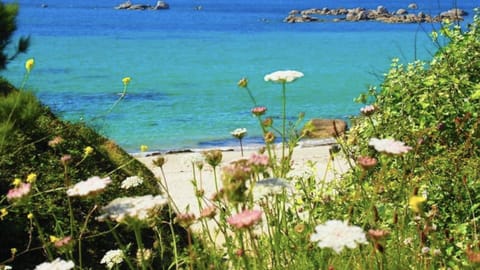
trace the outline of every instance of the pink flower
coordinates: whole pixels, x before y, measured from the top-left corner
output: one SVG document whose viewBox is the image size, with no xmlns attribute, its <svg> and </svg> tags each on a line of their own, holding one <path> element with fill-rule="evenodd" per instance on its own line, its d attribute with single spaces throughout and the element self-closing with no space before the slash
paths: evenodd
<svg viewBox="0 0 480 270">
<path fill-rule="evenodd" d="M 359 166 L 366 170 L 370 169 L 376 166 L 378 162 L 376 158 L 365 156 L 360 156 L 357 158 L 357 162 Z"/>
<path fill-rule="evenodd" d="M 371 138 L 369 142 L 369 145 L 374 147 L 378 152 L 385 152 L 383 153 L 398 155 L 406 153 L 412 149 L 412 147 L 408 146 L 406 146 L 404 142 L 398 141 L 396 141 L 392 139 L 385 139 Z"/>
<path fill-rule="evenodd" d="M 29 183 L 20 183 L 18 187 L 11 189 L 8 191 L 7 198 L 8 200 L 17 199 L 22 197 L 26 195 L 30 192 L 31 188 L 31 184 Z"/>
<path fill-rule="evenodd" d="M 264 114 L 267 110 L 267 108 L 263 106 L 259 106 L 261 107 L 255 107 L 251 109 L 251 111 L 254 115 L 259 116 Z"/>
<path fill-rule="evenodd" d="M 260 221 L 263 213 L 261 210 L 244 210 L 243 212 L 239 213 L 228 218 L 227 217 L 227 222 L 232 226 L 238 229 L 247 228 L 252 226 Z"/>
<path fill-rule="evenodd" d="M 249 161 L 249 163 L 255 166 L 267 166 L 269 161 L 269 157 L 266 155 L 259 154 L 253 153 L 250 158 Z"/>
<path fill-rule="evenodd" d="M 369 116 L 373 114 L 376 110 L 376 107 L 373 105 L 368 105 L 364 107 L 363 107 L 360 109 L 361 113 L 367 116 Z"/>
</svg>

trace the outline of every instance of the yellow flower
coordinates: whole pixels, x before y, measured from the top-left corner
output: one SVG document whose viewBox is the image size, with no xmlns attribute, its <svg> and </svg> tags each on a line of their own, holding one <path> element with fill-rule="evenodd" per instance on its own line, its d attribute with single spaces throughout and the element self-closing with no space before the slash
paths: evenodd
<svg viewBox="0 0 480 270">
<path fill-rule="evenodd" d="M 146 145 L 141 145 L 140 147 L 140 151 L 143 152 L 147 151 L 148 150 L 148 146 Z"/>
<path fill-rule="evenodd" d="M 415 196 L 410 197 L 409 201 L 409 205 L 413 212 L 414 211 L 416 213 L 420 212 L 421 209 L 420 208 L 424 201 L 425 202 L 426 200 L 427 199 L 421 196 L 417 196 L 413 195 Z"/>
<path fill-rule="evenodd" d="M 22 182 L 23 181 L 19 178 L 15 178 L 12 183 L 12 185 L 16 187 L 20 185 Z"/>
<path fill-rule="evenodd" d="M 248 86 L 248 82 L 247 78 L 242 78 L 237 84 L 238 86 L 242 88 L 246 88 Z"/>
<path fill-rule="evenodd" d="M 30 173 L 27 177 L 26 181 L 29 183 L 34 183 L 36 181 L 37 177 L 38 176 L 34 173 Z"/>
<path fill-rule="evenodd" d="M 27 216 L 28 219 L 31 220 L 32 220 L 34 216 L 33 215 L 32 213 L 29 213 Z"/>
<path fill-rule="evenodd" d="M 1 210 L 0 208 L 0 219 L 3 220 L 3 219 L 7 214 L 8 216 L 8 210 L 6 208 L 2 208 Z"/>
<path fill-rule="evenodd" d="M 54 243 L 60 240 L 61 239 L 53 235 L 50 235 L 49 238 L 51 243 Z"/>
<path fill-rule="evenodd" d="M 16 254 L 18 250 L 16 248 L 12 248 L 10 249 L 12 257 L 14 257 Z"/>
<path fill-rule="evenodd" d="M 35 62 L 33 58 L 28 59 L 25 63 L 25 67 L 28 73 L 29 72 L 30 72 L 34 66 Z"/>
<path fill-rule="evenodd" d="M 122 80 L 122 81 L 125 86 L 129 84 L 131 80 L 131 77 L 124 77 Z"/>
<path fill-rule="evenodd" d="M 84 152 L 85 156 L 87 156 L 91 154 L 92 152 L 93 154 L 94 149 L 90 146 L 88 146 L 84 148 Z"/>
</svg>

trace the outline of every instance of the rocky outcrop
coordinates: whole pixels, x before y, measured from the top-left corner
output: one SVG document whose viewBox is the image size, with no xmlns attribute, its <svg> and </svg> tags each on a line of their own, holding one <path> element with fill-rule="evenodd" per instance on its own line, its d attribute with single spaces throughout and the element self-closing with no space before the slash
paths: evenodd
<svg viewBox="0 0 480 270">
<path fill-rule="evenodd" d="M 314 8 L 300 11 L 298 10 L 292 10 L 283 22 L 292 23 L 306 22 L 345 21 L 355 22 L 360 21 L 377 21 L 387 23 L 413 23 L 440 22 L 447 19 L 454 21 L 459 21 L 463 20 L 463 16 L 468 15 L 464 10 L 458 9 L 453 9 L 442 12 L 438 16 L 433 16 L 420 11 L 415 14 L 408 11 L 409 10 L 414 10 L 418 8 L 415 3 L 409 4 L 407 9 L 401 9 L 391 12 L 384 6 L 379 6 L 375 9 L 367 9 L 359 7 L 350 9 L 342 8 L 332 9 L 325 7 L 320 9 L 318 8 Z"/>
<path fill-rule="evenodd" d="M 307 138 L 313 138 L 318 139 L 335 137 L 341 135 L 345 133 L 347 129 L 347 124 L 344 120 L 338 119 L 320 119 L 314 118 L 307 122 L 304 128 L 304 132 Z"/>
<path fill-rule="evenodd" d="M 115 9 L 122 10 L 156 10 L 169 9 L 169 4 L 163 1 L 157 1 L 156 5 L 152 6 L 147 4 L 134 4 L 133 5 L 131 1 L 127 1 L 115 7 Z"/>
</svg>

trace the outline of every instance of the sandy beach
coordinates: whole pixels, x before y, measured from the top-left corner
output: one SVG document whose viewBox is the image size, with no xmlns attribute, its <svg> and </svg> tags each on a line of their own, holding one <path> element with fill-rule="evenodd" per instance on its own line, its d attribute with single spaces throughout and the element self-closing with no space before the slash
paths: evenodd
<svg viewBox="0 0 480 270">
<path fill-rule="evenodd" d="M 182 151 L 174 153 L 153 153 L 133 154 L 133 156 L 150 168 L 157 177 L 162 180 L 164 185 L 168 188 L 169 192 L 179 211 L 184 213 L 188 207 L 189 211 L 199 217 L 199 211 L 192 181 L 194 179 L 191 161 L 194 155 L 210 149 L 191 149 L 193 150 Z M 296 171 L 300 172 L 305 170 L 305 164 L 310 161 L 314 162 L 317 174 L 319 179 L 331 179 L 336 174 L 340 174 L 348 169 L 348 165 L 343 158 L 336 158 L 329 163 L 330 155 L 329 149 L 336 143 L 331 139 L 324 139 L 322 140 L 312 140 L 300 142 L 294 151 L 293 158 L 293 174 Z M 212 168 L 206 163 L 201 173 L 202 187 L 205 192 L 205 197 L 210 198 L 216 191 Z M 223 151 L 222 165 L 242 157 L 241 155 L 240 148 L 232 147 L 227 148 L 215 148 Z M 259 147 L 253 146 L 245 146 L 243 156 L 248 159 L 253 153 L 258 152 Z M 153 164 L 153 161 L 160 156 L 165 157 L 166 161 L 163 167 L 165 177 L 163 177 L 161 169 Z M 217 170 L 219 189 L 221 184 L 219 172 Z M 201 178 L 197 169 L 196 174 L 197 181 Z M 282 154 L 277 148 L 277 155 Z"/>
</svg>

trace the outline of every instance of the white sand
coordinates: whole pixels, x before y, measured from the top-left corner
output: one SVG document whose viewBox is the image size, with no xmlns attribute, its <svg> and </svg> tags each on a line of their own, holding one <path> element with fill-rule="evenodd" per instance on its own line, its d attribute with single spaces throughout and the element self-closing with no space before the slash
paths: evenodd
<svg viewBox="0 0 480 270">
<path fill-rule="evenodd" d="M 190 162 L 192 153 L 175 153 L 162 155 L 167 159 L 164 165 L 165 180 L 163 177 L 160 168 L 154 166 L 152 162 L 160 156 L 158 155 L 147 156 L 139 154 L 135 154 L 134 156 L 152 170 L 155 175 L 160 178 L 169 189 L 169 193 L 181 213 L 189 207 L 189 212 L 199 216 L 199 211 L 196 197 L 194 193 L 194 188 L 192 184 L 193 176 L 192 166 Z M 348 169 L 348 165 L 343 158 L 337 158 L 330 163 L 328 171 L 326 170 L 329 163 L 329 150 L 334 142 L 333 140 L 311 140 L 309 141 L 301 142 L 295 149 L 293 154 L 294 170 L 301 170 L 305 164 L 309 161 L 315 162 L 315 166 L 319 175 L 319 179 L 324 179 L 324 175 L 328 179 L 332 178 L 334 174 L 343 172 Z M 202 172 L 202 186 L 205 192 L 205 197 L 210 198 L 216 191 L 212 168 L 206 163 Z M 219 149 L 223 151 L 222 164 L 226 164 L 231 161 L 241 158 L 240 148 L 229 148 L 227 149 Z M 259 149 L 251 147 L 244 151 L 244 157 L 248 158 Z M 219 170 L 217 170 L 218 180 L 218 184 L 221 185 Z M 192 152 L 200 152 L 207 149 L 195 150 Z M 281 156 L 281 151 L 277 150 L 277 156 Z M 197 181 L 200 178 L 197 170 L 196 175 Z"/>
</svg>

